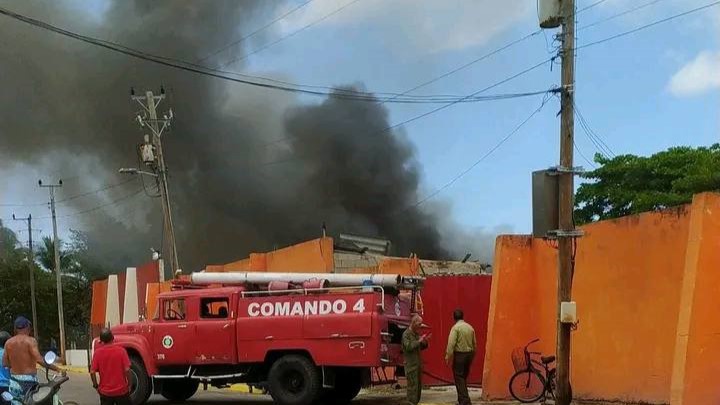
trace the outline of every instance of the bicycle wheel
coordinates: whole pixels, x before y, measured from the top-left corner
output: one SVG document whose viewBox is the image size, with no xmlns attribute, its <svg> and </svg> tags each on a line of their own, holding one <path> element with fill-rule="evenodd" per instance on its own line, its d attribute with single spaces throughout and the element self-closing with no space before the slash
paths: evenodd
<svg viewBox="0 0 720 405">
<path fill-rule="evenodd" d="M 539 372 L 532 370 L 522 370 L 514 374 L 510 380 L 509 385 L 510 392 L 513 398 L 523 403 L 529 403 L 536 402 L 544 398 L 545 390 L 545 379 Z"/>
</svg>

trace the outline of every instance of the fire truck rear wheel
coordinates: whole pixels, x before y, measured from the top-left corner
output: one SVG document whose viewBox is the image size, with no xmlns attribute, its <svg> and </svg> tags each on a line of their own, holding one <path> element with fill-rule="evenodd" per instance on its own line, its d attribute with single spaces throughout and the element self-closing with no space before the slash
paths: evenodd
<svg viewBox="0 0 720 405">
<path fill-rule="evenodd" d="M 304 356 L 298 355 L 287 355 L 277 360 L 271 368 L 268 377 L 270 395 L 277 404 L 284 405 L 309 405 L 318 399 L 321 392 L 322 386 L 321 375 L 319 369 L 315 366 L 311 360 Z"/>
<path fill-rule="evenodd" d="M 186 379 L 169 379 L 162 382 L 161 395 L 168 400 L 176 402 L 182 402 L 192 397 L 197 391 L 200 383 L 196 380 Z"/>
<path fill-rule="evenodd" d="M 152 382 L 146 371 L 143 361 L 136 356 L 130 356 L 130 363 L 131 379 L 130 383 L 131 389 L 130 397 L 132 405 L 141 405 L 146 403 L 152 392 Z"/>
<path fill-rule="evenodd" d="M 328 389 L 323 394 L 324 403 L 335 405 L 346 404 L 352 401 L 360 392 L 362 388 L 363 382 L 361 373 L 355 369 L 337 369 L 335 377 L 335 384 L 334 388 Z"/>
</svg>

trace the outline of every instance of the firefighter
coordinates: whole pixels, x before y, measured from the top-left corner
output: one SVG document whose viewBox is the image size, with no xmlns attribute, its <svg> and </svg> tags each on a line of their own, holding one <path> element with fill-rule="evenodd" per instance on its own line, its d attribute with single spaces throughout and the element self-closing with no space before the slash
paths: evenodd
<svg viewBox="0 0 720 405">
<path fill-rule="evenodd" d="M 421 351 L 427 349 L 430 335 L 420 335 L 423 319 L 418 315 L 414 315 L 407 330 L 403 333 L 402 342 L 402 348 L 404 356 L 405 375 L 407 382 L 407 401 L 409 404 L 416 405 L 420 402 L 422 385 L 421 382 L 422 370 Z"/>
</svg>

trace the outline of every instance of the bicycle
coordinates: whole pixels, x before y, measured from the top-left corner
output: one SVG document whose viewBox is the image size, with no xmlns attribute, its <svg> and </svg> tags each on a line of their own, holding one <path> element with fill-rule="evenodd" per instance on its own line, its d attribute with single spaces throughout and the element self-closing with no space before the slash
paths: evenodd
<svg viewBox="0 0 720 405">
<path fill-rule="evenodd" d="M 51 380 L 48 368 L 46 366 L 46 383 L 39 383 L 22 398 L 14 398 L 9 392 L 5 392 L 1 395 L 2 399 L 13 404 L 19 403 L 23 405 L 79 405 L 75 402 L 69 401 L 64 402 L 59 399 L 58 393 L 62 384 L 68 381 L 68 377 L 55 375 Z M 46 364 L 53 364 L 57 359 L 57 355 L 52 352 L 47 352 L 44 358 Z"/>
<path fill-rule="evenodd" d="M 513 351 L 512 356 L 512 360 L 516 371 L 509 381 L 509 389 L 513 398 L 523 403 L 530 403 L 548 400 L 548 395 L 555 401 L 556 385 L 556 368 L 550 366 L 556 360 L 556 356 L 542 356 L 542 353 L 528 351 L 531 345 L 540 341 L 540 339 L 535 339 L 527 344 L 524 348 L 518 348 Z M 534 358 L 539 357 L 539 361 Z"/>
</svg>

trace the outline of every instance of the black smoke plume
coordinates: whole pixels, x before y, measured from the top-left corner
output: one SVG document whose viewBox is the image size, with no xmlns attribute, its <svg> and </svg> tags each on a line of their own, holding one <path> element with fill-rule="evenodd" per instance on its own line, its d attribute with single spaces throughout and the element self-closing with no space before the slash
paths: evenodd
<svg viewBox="0 0 720 405">
<path fill-rule="evenodd" d="M 143 130 L 132 120 L 140 107 L 129 100 L 129 88 L 158 90 L 163 84 L 169 96 L 159 110 L 174 109 L 175 121 L 164 142 L 169 170 L 181 264 L 185 270 L 195 270 L 209 263 L 222 263 L 246 257 L 249 252 L 266 250 L 318 237 L 323 221 L 331 233 L 347 232 L 391 238 L 397 255 L 416 253 L 425 258 L 444 258 L 447 254 L 440 236 L 437 216 L 413 205 L 419 198 L 420 176 L 414 150 L 401 130 L 383 131 L 389 124 L 386 108 L 379 104 L 328 98 L 311 104 L 299 102 L 294 95 L 249 87 L 168 68 L 101 49 L 5 18 L 0 21 L 0 76 L 4 85 L 0 97 L 0 167 L 18 163 L 48 166 L 66 176 L 77 175 L 75 182 L 84 187 L 121 181 L 117 168 L 136 165 L 136 146 L 143 138 Z M 109 8 L 93 14 L 77 9 L 79 2 L 0 1 L 3 7 L 89 35 L 104 38 L 151 53 L 192 61 L 200 59 L 266 20 L 280 3 L 261 1 L 175 0 L 171 2 L 137 1 L 109 1 Z M 147 260 L 150 246 L 159 246 L 162 235 L 158 201 L 139 193 L 115 206 L 66 219 L 88 234 L 94 252 L 112 265 L 123 266 Z M 265 39 L 260 35 L 206 63 L 217 63 L 240 54 Z M 140 190 L 138 181 L 108 191 L 106 199 L 117 199 Z M 82 198 L 70 203 L 76 212 L 91 208 L 99 202 Z M 242 70 L 242 65 L 234 64 L 231 69 Z"/>
</svg>

